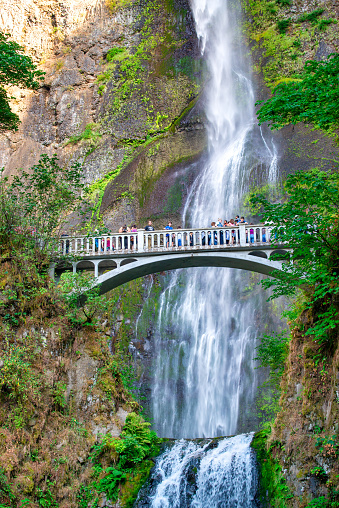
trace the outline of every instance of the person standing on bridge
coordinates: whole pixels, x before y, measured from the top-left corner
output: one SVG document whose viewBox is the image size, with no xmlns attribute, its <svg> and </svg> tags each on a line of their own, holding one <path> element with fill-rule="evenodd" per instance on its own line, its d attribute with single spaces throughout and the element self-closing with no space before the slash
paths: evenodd
<svg viewBox="0 0 339 508">
<path fill-rule="evenodd" d="M 126 224 L 119 229 L 119 233 L 130 233 L 130 228 L 128 228 Z M 128 249 L 128 236 L 124 236 L 124 249 Z M 122 240 L 121 242 L 121 249 L 122 247 Z"/>
<path fill-rule="evenodd" d="M 169 247 L 170 245 L 170 235 L 168 232 L 166 235 L 166 247 Z M 172 223 L 173 222 L 169 221 L 167 227 L 166 225 L 165 230 L 173 230 Z"/>
<path fill-rule="evenodd" d="M 223 245 L 224 243 L 224 236 L 223 231 L 220 231 L 220 245 Z M 223 227 L 222 219 L 220 217 L 218 220 L 217 227 Z"/>
<path fill-rule="evenodd" d="M 254 228 L 250 228 L 250 243 L 254 243 Z M 253 224 L 254 223 L 250 223 L 251 227 Z"/>
<path fill-rule="evenodd" d="M 131 250 L 133 250 L 134 242 L 135 244 L 135 239 L 134 235 L 132 235 L 130 240 L 131 244 Z M 137 232 L 137 229 L 136 225 L 133 225 L 131 229 L 131 232 Z M 136 244 L 137 242 L 137 235 L 136 237 Z"/>
<path fill-rule="evenodd" d="M 226 230 L 225 233 L 225 241 L 226 245 L 229 245 L 230 238 L 230 234 L 228 230 Z M 224 228 L 226 228 L 230 225 L 229 224 L 227 220 L 226 218 L 223 225 Z"/>
<path fill-rule="evenodd" d="M 232 229 L 231 232 L 231 236 L 232 244 L 235 244 L 236 242 L 236 233 L 235 229 Z M 235 226 L 235 222 L 234 219 L 231 219 L 229 223 L 229 226 L 233 227 Z"/>
<path fill-rule="evenodd" d="M 177 235 L 177 243 L 178 247 L 180 247 L 181 249 L 182 243 L 182 235 L 183 234 L 179 233 Z M 181 229 L 181 228 L 180 224 L 177 228 L 177 229 Z"/>
<path fill-rule="evenodd" d="M 153 225 L 151 220 L 148 220 L 148 223 L 146 227 L 145 226 L 145 231 L 150 231 L 148 232 L 155 231 L 155 229 Z M 151 235 L 147 235 L 148 237 L 148 249 L 151 249 L 152 247 L 152 239 Z"/>
</svg>

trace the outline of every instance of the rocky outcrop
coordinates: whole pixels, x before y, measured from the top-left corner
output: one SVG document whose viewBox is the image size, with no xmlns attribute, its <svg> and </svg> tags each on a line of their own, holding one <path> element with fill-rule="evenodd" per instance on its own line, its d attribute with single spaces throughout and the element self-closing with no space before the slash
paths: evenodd
<svg viewBox="0 0 339 508">
<path fill-rule="evenodd" d="M 323 496 L 330 497 L 332 492 L 337 490 L 339 474 L 338 462 L 339 398 L 339 354 L 338 343 L 334 344 L 333 352 L 323 351 L 311 337 L 304 334 L 307 328 L 311 326 L 312 320 L 310 313 L 305 311 L 297 325 L 292 331 L 292 339 L 281 386 L 282 392 L 280 403 L 281 409 L 277 416 L 269 441 L 271 455 L 279 460 L 284 477 L 293 495 L 288 505 L 295 507 L 305 506 L 311 499 Z"/>
<path fill-rule="evenodd" d="M 22 122 L 17 133 L 4 133 L 0 138 L 0 165 L 5 166 L 5 174 L 12 175 L 20 168 L 27 168 L 36 163 L 41 153 L 57 154 L 63 165 L 76 160 L 83 164 L 83 179 L 90 187 L 90 200 L 100 209 L 102 199 L 107 225 L 113 227 L 118 225 L 113 218 L 119 216 L 119 210 L 124 207 L 124 193 L 136 198 L 132 213 L 125 220 L 137 220 L 150 197 L 157 180 L 177 163 L 194 157 L 204 149 L 203 117 L 196 102 L 202 81 L 202 70 L 192 17 L 187 0 L 169 2 L 136 0 L 104 2 L 98 0 L 74 1 L 26 1 L 17 6 L 3 3 L 0 20 L 0 28 L 13 36 L 39 64 L 46 72 L 44 84 L 37 93 L 13 89 L 13 108 L 19 115 Z M 118 173 L 123 183 L 113 183 Z M 136 174 L 131 174 L 131 167 L 136 168 Z"/>
</svg>

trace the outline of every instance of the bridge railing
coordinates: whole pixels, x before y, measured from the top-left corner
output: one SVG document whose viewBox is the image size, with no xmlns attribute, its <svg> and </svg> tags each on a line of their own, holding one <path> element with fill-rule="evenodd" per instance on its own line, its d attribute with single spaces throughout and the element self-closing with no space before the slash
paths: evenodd
<svg viewBox="0 0 339 508">
<path fill-rule="evenodd" d="M 263 225 L 241 225 L 229 227 L 181 229 L 148 231 L 142 230 L 130 233 L 118 233 L 110 235 L 80 236 L 65 236 L 61 238 L 58 251 L 59 255 L 72 254 L 82 256 L 92 256 L 116 253 L 148 252 L 169 250 L 198 249 L 244 247 L 252 245 L 265 245 L 271 241 L 271 227 Z"/>
</svg>

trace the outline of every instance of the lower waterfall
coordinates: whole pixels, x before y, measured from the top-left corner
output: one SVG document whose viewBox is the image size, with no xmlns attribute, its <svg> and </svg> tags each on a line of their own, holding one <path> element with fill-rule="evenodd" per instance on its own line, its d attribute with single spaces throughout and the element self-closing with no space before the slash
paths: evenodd
<svg viewBox="0 0 339 508">
<path fill-rule="evenodd" d="M 136 508 L 250 508 L 258 508 L 257 489 L 258 483 L 255 454 L 250 446 L 253 434 L 242 434 L 230 438 L 195 440 L 180 440 L 171 445 L 167 445 L 166 449 L 157 459 L 149 481 L 146 487 L 140 491 L 138 499 L 135 504 Z"/>
</svg>

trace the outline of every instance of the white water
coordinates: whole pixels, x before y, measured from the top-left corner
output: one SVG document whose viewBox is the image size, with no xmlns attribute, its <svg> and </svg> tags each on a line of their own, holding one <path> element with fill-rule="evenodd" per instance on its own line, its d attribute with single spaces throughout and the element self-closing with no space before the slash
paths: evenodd
<svg viewBox="0 0 339 508">
<path fill-rule="evenodd" d="M 158 458 L 149 483 L 149 487 L 139 494 L 139 498 L 135 506 L 139 508 L 147 507 L 159 508 L 255 508 L 259 506 L 256 499 L 257 479 L 254 454 L 250 447 L 252 435 L 248 434 L 224 439 L 217 444 L 211 445 L 211 441 L 200 443 L 182 440 L 176 442 L 174 446 L 168 449 Z"/>
<path fill-rule="evenodd" d="M 255 395 L 257 382 L 253 359 L 255 355 L 255 340 L 267 318 L 265 314 L 266 298 L 260 292 L 244 290 L 251 282 L 250 274 L 228 269 L 209 268 L 187 270 L 172 274 L 167 288 L 161 298 L 154 355 L 157 360 L 153 384 L 153 416 L 155 428 L 160 436 L 182 438 L 210 437 L 235 434 L 239 428 L 249 430 L 244 422 Z M 257 128 L 254 110 L 254 96 L 248 62 L 241 41 L 238 14 L 240 3 L 227 0 L 192 0 L 192 8 L 196 23 L 196 29 L 209 70 L 206 113 L 208 120 L 208 159 L 197 175 L 185 205 L 182 222 L 197 227 L 208 225 L 219 218 L 231 220 L 239 211 L 243 194 L 248 190 L 253 171 L 264 173 L 262 180 L 273 182 L 277 172 L 277 154 L 274 145 L 266 141 L 261 129 Z"/>
<path fill-rule="evenodd" d="M 257 508 L 257 477 L 254 454 L 250 447 L 252 434 L 244 434 L 220 440 L 217 446 L 213 446 L 211 441 L 186 441 L 181 438 L 195 438 L 231 435 L 242 429 L 253 429 L 253 418 L 248 417 L 256 392 L 257 382 L 254 362 L 256 339 L 269 322 L 266 299 L 261 290 L 255 291 L 251 274 L 229 269 L 209 268 L 183 270 L 169 275 L 166 288 L 162 293 L 158 315 L 154 356 L 156 360 L 152 391 L 154 427 L 160 436 L 180 439 L 158 458 L 149 483 L 140 494 L 135 506 L 139 508 Z M 241 0 L 191 0 L 197 33 L 209 70 L 209 80 L 207 84 L 208 158 L 198 173 L 190 192 L 183 212 L 183 223 L 198 227 L 206 226 L 220 218 L 229 220 L 239 213 L 243 195 L 249 188 L 250 182 L 257 183 L 258 173 L 261 181 L 272 183 L 277 179 L 278 161 L 276 148 L 257 126 L 254 111 L 254 96 L 248 62 L 241 41 L 238 11 Z"/>
</svg>

